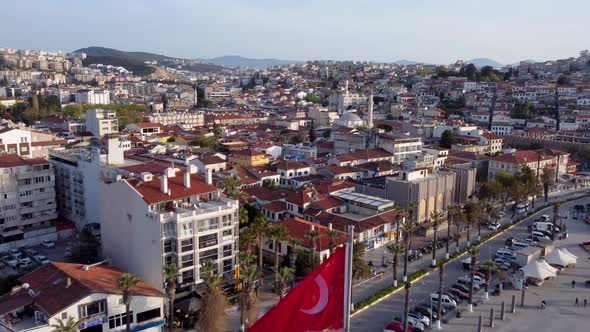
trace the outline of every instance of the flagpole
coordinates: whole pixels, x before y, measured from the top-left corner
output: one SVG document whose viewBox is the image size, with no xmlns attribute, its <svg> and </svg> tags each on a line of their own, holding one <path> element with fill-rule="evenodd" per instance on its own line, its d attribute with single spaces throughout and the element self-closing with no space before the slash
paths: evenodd
<svg viewBox="0 0 590 332">
<path fill-rule="evenodd" d="M 344 332 L 350 332 L 350 316 L 351 312 L 352 292 L 352 265 L 354 229 L 354 225 L 348 225 L 348 240 L 346 246 L 345 270 L 345 274 L 344 305 Z"/>
</svg>

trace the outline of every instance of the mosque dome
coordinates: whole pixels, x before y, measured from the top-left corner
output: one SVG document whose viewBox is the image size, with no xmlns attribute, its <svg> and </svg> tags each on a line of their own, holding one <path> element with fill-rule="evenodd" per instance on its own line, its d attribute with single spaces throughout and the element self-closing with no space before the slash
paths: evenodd
<svg viewBox="0 0 590 332">
<path fill-rule="evenodd" d="M 342 126 L 350 128 L 353 128 L 359 126 L 363 126 L 365 125 L 365 121 L 360 118 L 357 114 L 349 112 L 346 112 L 342 114 L 342 115 L 339 119 L 334 122 L 338 126 Z"/>
</svg>

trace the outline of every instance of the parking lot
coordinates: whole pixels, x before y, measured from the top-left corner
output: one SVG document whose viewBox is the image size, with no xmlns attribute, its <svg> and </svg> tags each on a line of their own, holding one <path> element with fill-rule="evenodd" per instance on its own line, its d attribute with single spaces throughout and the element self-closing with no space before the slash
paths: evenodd
<svg viewBox="0 0 590 332">
<path fill-rule="evenodd" d="M 31 266 L 24 268 L 12 268 L 1 258 L 8 256 L 14 256 L 7 252 L 0 252 L 0 262 L 4 265 L 0 270 L 0 275 L 4 276 L 20 274 L 35 268 L 41 265 L 35 258 L 35 256 L 40 255 L 45 256 L 48 261 L 69 262 L 69 258 L 66 254 L 67 248 L 71 248 L 73 244 L 72 240 L 66 240 L 54 242 L 55 247 L 51 248 L 45 248 L 39 244 L 34 246 L 23 247 L 18 249 L 22 256 L 22 258 L 29 258 L 31 262 Z"/>
</svg>

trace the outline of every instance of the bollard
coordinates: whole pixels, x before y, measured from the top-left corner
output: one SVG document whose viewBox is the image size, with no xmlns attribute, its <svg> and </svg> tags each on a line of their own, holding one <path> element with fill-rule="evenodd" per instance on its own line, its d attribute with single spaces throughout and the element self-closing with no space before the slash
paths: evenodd
<svg viewBox="0 0 590 332">
<path fill-rule="evenodd" d="M 505 303 L 506 302 L 502 301 L 501 306 L 501 314 L 500 316 L 501 320 L 505 320 Z"/>
<path fill-rule="evenodd" d="M 490 311 L 490 323 L 489 323 L 491 328 L 495 327 L 494 326 L 494 308 L 491 308 Z"/>
<path fill-rule="evenodd" d="M 483 323 L 483 317 L 484 316 L 480 315 L 478 321 L 478 332 L 482 332 L 483 326 L 481 325 L 483 325 L 482 321 Z"/>
<path fill-rule="evenodd" d="M 511 313 L 515 314 L 516 312 L 516 295 L 513 294 L 512 296 L 511 309 Z"/>
</svg>

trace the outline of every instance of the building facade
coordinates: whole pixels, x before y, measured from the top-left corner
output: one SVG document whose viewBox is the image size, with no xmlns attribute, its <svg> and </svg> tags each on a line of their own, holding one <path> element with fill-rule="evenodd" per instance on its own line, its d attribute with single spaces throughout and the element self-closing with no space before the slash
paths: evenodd
<svg viewBox="0 0 590 332">
<path fill-rule="evenodd" d="M 99 109 L 91 109 L 86 112 L 86 127 L 88 131 L 92 133 L 96 137 L 102 137 L 103 135 L 117 133 L 118 131 L 118 119 L 115 111 L 111 110 Z"/>
</svg>

